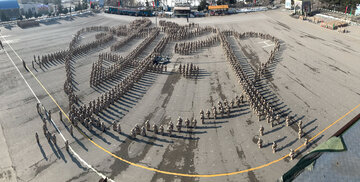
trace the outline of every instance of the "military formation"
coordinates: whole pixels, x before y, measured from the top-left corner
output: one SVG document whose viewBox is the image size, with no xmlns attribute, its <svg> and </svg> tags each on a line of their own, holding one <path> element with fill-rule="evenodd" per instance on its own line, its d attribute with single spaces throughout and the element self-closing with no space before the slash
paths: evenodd
<svg viewBox="0 0 360 182">
<path fill-rule="evenodd" d="M 217 105 L 205 110 L 200 110 L 200 119 L 202 124 L 206 124 L 205 119 L 231 118 L 231 111 L 236 107 L 240 108 L 243 103 L 248 102 L 251 109 L 258 117 L 259 121 L 265 120 L 271 128 L 279 124 L 282 117 L 278 109 L 262 96 L 256 85 L 257 81 L 265 74 L 267 69 L 275 60 L 275 56 L 280 48 L 280 41 L 276 38 L 268 34 L 252 32 L 239 33 L 235 31 L 224 31 L 211 27 L 201 27 L 193 23 L 186 26 L 181 26 L 172 22 L 160 21 L 160 28 L 148 28 L 152 22 L 148 19 L 142 19 L 133 21 L 129 26 L 120 26 L 116 28 L 104 27 L 101 26 L 84 28 L 77 32 L 70 44 L 68 50 L 58 52 L 40 57 L 34 56 L 33 67 L 35 62 L 40 67 L 52 61 L 62 60 L 65 64 L 66 78 L 64 85 L 64 91 L 68 95 L 69 103 L 69 110 L 68 115 L 71 123 L 69 131 L 73 136 L 73 126 L 78 127 L 79 123 L 90 131 L 96 128 L 104 132 L 111 127 L 113 131 L 119 133 L 123 132 L 119 122 L 115 120 L 109 128 L 98 117 L 100 113 L 108 108 L 116 102 L 122 97 L 149 71 L 158 73 L 167 72 L 167 67 L 162 64 L 154 64 L 154 60 L 163 52 L 168 42 L 182 40 L 208 33 L 217 33 L 215 35 L 203 40 L 179 43 L 175 44 L 175 53 L 186 55 L 195 52 L 203 47 L 208 47 L 220 41 L 227 59 L 235 73 L 238 82 L 243 91 L 241 95 L 229 100 L 218 101 Z M 111 88 L 98 97 L 86 103 L 80 105 L 79 98 L 75 93 L 74 84 L 74 74 L 71 68 L 72 61 L 75 57 L 85 53 L 114 39 L 114 36 L 126 36 L 111 46 L 110 50 L 114 51 L 118 50 L 124 45 L 136 37 L 146 37 L 140 44 L 125 57 L 119 55 L 114 53 L 100 53 L 97 61 L 93 63 L 90 78 L 90 86 L 94 87 L 99 86 L 102 82 L 113 79 L 117 75 L 126 68 L 131 67 L 131 71 L 121 80 Z M 239 39 L 248 38 L 257 38 L 266 39 L 274 42 L 274 48 L 270 53 L 269 59 L 264 63 L 258 66 L 254 78 L 246 74 L 236 57 L 227 39 L 227 36 L 233 36 Z M 185 130 L 191 131 L 197 127 L 197 122 L 196 118 L 188 119 L 178 117 L 176 124 L 171 121 L 166 125 L 158 125 L 154 122 L 151 126 L 149 119 L 142 124 L 137 124 L 130 130 L 130 134 L 134 139 L 138 135 L 146 136 L 151 132 L 158 134 L 163 135 L 167 132 L 170 137 L 174 131 L 181 132 Z M 199 74 L 199 67 L 191 63 L 179 65 L 178 72 L 186 77 L 197 77 Z M 141 60 L 136 59 L 143 51 L 146 47 L 150 45 L 160 33 L 162 30 L 166 35 L 160 40 L 151 53 Z M 102 33 L 97 33 L 95 41 L 84 45 L 78 45 L 82 32 L 103 31 Z M 263 147 L 264 126 L 260 126 L 257 144 L 259 148 Z M 56 136 L 49 133 L 45 122 L 43 128 L 46 138 L 56 144 Z M 304 134 L 301 120 L 298 124 L 298 138 L 301 139 Z M 274 141 L 272 144 L 272 151 L 276 154 L 278 144 Z M 291 125 L 291 118 L 286 115 L 285 122 L 286 126 Z M 104 61 L 112 62 L 113 64 L 107 67 L 103 66 Z M 295 155 L 295 151 L 291 150 L 289 155 L 292 159 Z M 51 112 L 49 111 L 46 116 L 51 119 Z M 68 140 L 65 143 L 67 149 L 69 148 Z M 36 139 L 39 143 L 39 137 L 36 132 Z M 60 121 L 63 113 L 59 112 Z M 308 144 L 307 138 L 304 145 Z"/>
<path fill-rule="evenodd" d="M 200 72 L 199 66 L 196 66 L 192 63 L 188 63 L 183 65 L 181 63 L 178 68 L 178 72 L 184 76 L 184 77 L 189 78 L 193 77 L 196 78 L 199 76 L 199 72 Z"/>
<path fill-rule="evenodd" d="M 99 60 L 93 64 L 91 72 L 90 81 L 90 85 L 93 86 L 98 86 L 102 81 L 111 79 L 117 74 L 121 72 L 122 70 L 131 65 L 134 65 L 134 63 L 138 64 L 139 63 L 134 61 L 137 56 L 152 42 L 159 33 L 159 29 L 154 29 L 154 31 L 143 41 L 128 55 L 124 58 L 120 56 L 113 54 L 109 53 L 101 54 L 99 56 Z M 114 62 L 112 65 L 106 68 L 103 68 L 103 60 L 110 60 Z"/>
<path fill-rule="evenodd" d="M 208 26 L 204 27 L 201 27 L 197 24 L 192 23 L 186 26 L 180 26 L 179 24 L 172 22 L 168 22 L 164 20 L 160 20 L 162 21 L 159 21 L 160 26 L 162 26 L 162 31 L 169 35 L 170 39 L 175 41 L 180 40 L 187 39 L 202 35 L 206 33 L 212 33 L 216 32 L 216 29 L 212 27 Z"/>
<path fill-rule="evenodd" d="M 144 19 L 134 20 L 131 24 L 130 22 L 130 26 L 127 30 L 128 33 L 127 33 L 125 38 L 121 39 L 112 45 L 110 48 L 111 51 L 115 51 L 119 49 L 124 45 L 132 40 L 133 40 L 133 38 L 137 37 L 141 34 L 142 30 L 151 25 L 151 20 L 147 18 L 142 18 Z M 120 30 L 123 30 L 123 27 L 119 27 Z"/>
<path fill-rule="evenodd" d="M 65 62 L 70 60 L 67 59 L 74 57 L 84 54 L 95 48 L 96 48 L 109 42 L 114 39 L 113 35 L 110 33 L 108 33 L 100 38 L 92 42 L 82 45 L 78 45 L 80 38 L 80 36 L 82 33 L 94 31 L 109 31 L 109 27 L 98 27 L 94 26 L 96 27 L 90 27 L 84 28 L 78 31 L 74 36 L 69 45 L 69 49 L 60 51 L 46 55 L 40 56 L 35 56 L 34 54 L 34 60 L 32 61 L 32 65 L 33 69 L 36 69 L 36 64 L 41 70 L 41 68 L 50 63 L 66 61 Z"/>
<path fill-rule="evenodd" d="M 209 47 L 213 45 L 219 41 L 218 35 L 215 35 L 208 38 L 204 40 L 199 40 L 190 42 L 176 43 L 175 46 L 174 51 L 175 49 L 175 53 L 183 55 L 189 55 L 204 47 Z"/>
<path fill-rule="evenodd" d="M 276 38 L 268 34 L 252 32 L 239 33 L 234 31 L 219 31 L 220 41 L 222 45 L 226 55 L 227 59 L 232 67 L 237 77 L 239 83 L 243 91 L 244 98 L 249 102 L 250 107 L 257 117 L 259 121 L 265 119 L 268 124 L 272 127 L 280 123 L 281 117 L 280 113 L 281 113 L 280 109 L 276 109 L 271 102 L 267 101 L 260 93 L 255 84 L 259 79 L 263 75 L 270 64 L 274 62 L 276 53 L 280 48 L 280 41 Z M 273 41 L 275 45 L 273 50 L 271 51 L 269 59 L 264 63 L 260 65 L 254 79 L 251 79 L 244 71 L 236 57 L 226 37 L 232 35 L 238 39 L 251 38 L 259 38 Z M 257 143 L 259 148 L 263 148 L 263 141 L 260 137 L 264 135 L 264 127 L 260 125 L 258 142 Z M 298 126 L 299 130 L 298 134 L 298 138 L 301 139 L 304 134 L 301 127 L 302 121 L 299 121 Z M 286 126 L 288 126 L 291 124 L 291 120 L 288 115 L 285 120 Z M 272 149 L 274 154 L 277 150 L 277 146 L 276 142 L 273 142 Z M 292 149 L 289 155 L 292 160 L 295 155 L 295 151 Z M 304 144 L 307 145 L 308 141 L 307 139 Z"/>
</svg>

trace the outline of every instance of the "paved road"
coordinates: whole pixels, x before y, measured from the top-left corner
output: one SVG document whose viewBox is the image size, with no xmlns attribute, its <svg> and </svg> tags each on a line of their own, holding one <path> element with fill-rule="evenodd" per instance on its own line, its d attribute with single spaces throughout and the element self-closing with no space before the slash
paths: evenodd
<svg viewBox="0 0 360 182">
<path fill-rule="evenodd" d="M 220 17 L 210 17 L 189 20 L 204 26 L 208 25 L 241 32 L 250 31 L 269 33 L 281 39 L 282 45 L 278 62 L 273 65 L 271 78 L 263 81 L 268 97 L 273 99 L 285 112 L 303 121 L 304 131 L 310 138 L 360 103 L 359 72 L 360 63 L 356 60 L 360 53 L 359 40 L 355 34 L 359 32 L 358 27 L 350 27 L 351 34 L 342 34 L 324 29 L 317 25 L 290 18 L 284 10 L 271 11 Z M 94 134 L 84 130 L 97 143 L 111 152 L 132 162 L 166 171 L 194 174 L 212 174 L 232 172 L 259 166 L 279 158 L 288 153 L 289 149 L 298 147 L 304 141 L 298 141 L 296 127 L 278 126 L 271 128 L 263 122 L 259 123 L 247 104 L 234 110 L 234 117 L 208 122 L 191 132 L 175 133 L 175 137 L 159 136 L 140 137 L 136 140 L 132 140 L 123 135 L 112 132 Z M 199 51 L 192 55 L 182 56 L 173 53 L 174 43 L 169 43 L 164 52 L 173 58 L 168 67 L 171 72 L 163 74 L 147 73 L 139 83 L 123 98 L 104 114 L 103 119 L 109 125 L 112 120 L 121 118 L 120 123 L 126 135 L 135 124 L 141 124 L 147 119 L 158 124 L 176 120 L 180 116 L 184 118 L 198 117 L 200 109 L 206 109 L 224 98 L 231 99 L 240 94 L 242 90 L 237 83 L 233 72 L 226 60 L 220 43 Z M 25 181 L 94 181 L 100 177 L 77 158 L 66 152 L 62 141 L 56 146 L 49 144 L 42 134 L 42 122 L 36 111 L 36 100 L 2 49 L 0 55 L 0 100 L 0 159 L 5 162 L 0 163 L 0 180 Z M 295 161 L 284 160 L 265 168 L 232 176 L 209 178 L 194 178 L 174 176 L 157 173 L 126 164 L 99 149 L 77 132 L 72 138 L 68 131 L 68 123 L 59 121 L 58 115 L 53 113 L 53 119 L 66 138 L 70 140 L 71 146 L 81 158 L 101 173 L 117 181 L 273 181 L 295 164 Z M 136 18 L 134 17 L 101 14 L 96 16 L 80 17 L 72 21 L 61 21 L 56 24 L 27 29 L 14 28 L 10 31 L 2 28 L 2 33 L 20 56 L 26 61 L 32 60 L 34 55 L 42 55 L 67 48 L 73 34 L 82 27 L 100 25 L 113 26 L 127 24 Z M 238 59 L 249 66 L 256 67 L 268 57 L 271 43 L 257 39 L 239 40 L 229 37 L 228 39 Z M 64 64 L 58 63 L 46 69 L 33 72 L 65 111 L 68 111 L 68 101 L 63 89 L 65 77 Z M 74 65 L 80 96 L 85 101 L 101 93 L 89 87 L 88 82 L 92 62 L 97 61 L 98 53 L 109 51 L 107 46 L 89 55 L 78 58 Z M 6 44 L 5 48 L 45 107 L 57 114 L 59 110 L 32 76 L 24 70 L 21 63 Z M 184 78 L 175 72 L 177 65 L 191 62 L 200 66 L 201 76 L 198 80 Z M 360 111 L 358 108 L 321 136 L 317 142 L 324 141 L 349 119 Z M 263 138 L 266 148 L 259 150 L 255 144 L 260 124 L 264 125 L 266 134 Z M 137 39 L 119 51 L 124 56 L 140 43 L 141 39 Z M 280 150 L 276 155 L 271 152 L 271 142 L 276 140 Z M 41 146 L 37 145 L 34 137 L 35 131 L 40 134 Z M 182 24 L 186 23 L 186 19 L 167 19 Z M 151 45 L 140 57 L 151 51 Z M 197 39 L 205 38 L 212 35 L 207 34 Z M 49 127 L 51 131 L 55 131 L 54 127 Z M 156 38 L 153 45 L 160 39 Z"/>
</svg>

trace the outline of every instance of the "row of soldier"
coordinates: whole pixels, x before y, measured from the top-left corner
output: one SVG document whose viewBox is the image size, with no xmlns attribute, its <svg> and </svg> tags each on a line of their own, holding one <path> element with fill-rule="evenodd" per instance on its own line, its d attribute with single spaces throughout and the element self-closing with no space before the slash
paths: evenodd
<svg viewBox="0 0 360 182">
<path fill-rule="evenodd" d="M 148 69 L 152 69 L 153 71 L 157 68 L 151 65 L 158 54 L 159 55 L 166 45 L 168 41 L 168 39 L 165 35 L 162 39 L 156 46 L 151 54 L 148 55 L 144 60 L 140 62 L 136 68 L 126 77 L 111 90 L 113 94 L 109 94 L 111 96 L 106 98 L 110 98 L 111 102 L 114 102 L 114 100 L 118 99 L 130 89 L 133 85 L 136 82 L 143 76 Z M 97 104 L 95 105 L 104 105 L 104 102 L 108 102 L 105 100 L 107 99 L 100 101 L 98 97 Z M 139 51 L 134 50 L 132 55 L 136 55 Z M 161 70 L 165 69 L 166 72 L 166 67 L 161 67 L 160 66 Z M 96 101 L 97 100 L 93 100 L 94 106 Z M 149 41 L 154 39 L 150 38 L 149 37 Z M 145 41 L 144 44 L 148 43 L 148 41 Z M 125 59 L 129 59 L 128 55 Z M 139 50 L 143 49 L 140 46 Z"/>
<path fill-rule="evenodd" d="M 112 45 L 110 48 L 111 51 L 115 51 L 119 49 L 124 45 L 132 40 L 140 34 L 143 29 L 151 25 L 151 21 L 147 19 L 143 19 L 141 20 L 136 20 L 131 23 L 130 26 L 131 32 L 129 29 L 129 32 L 125 38 L 121 39 Z"/>
<path fill-rule="evenodd" d="M 255 78 L 256 81 L 260 79 L 261 76 L 265 74 L 266 69 L 270 66 L 270 64 L 274 62 L 275 58 L 275 54 L 280 50 L 280 40 L 272 35 L 258 32 L 249 32 L 239 33 L 234 31 L 230 31 L 228 34 L 234 35 L 234 36 L 240 40 L 240 39 L 247 38 L 258 38 L 268 40 L 274 42 L 274 48 L 270 51 L 270 55 L 267 61 L 266 62 L 259 65 L 256 75 L 255 74 L 256 80 Z"/>
<path fill-rule="evenodd" d="M 184 125 L 182 124 L 183 120 L 180 116 L 177 121 L 176 125 L 174 125 L 172 121 L 169 122 L 167 128 L 166 128 L 169 134 L 169 136 L 172 136 L 172 132 L 176 131 L 175 130 L 174 126 L 178 132 L 181 132 L 183 127 L 187 128 L 188 132 L 191 128 L 194 129 L 197 127 L 197 120 L 194 118 L 193 120 L 189 120 L 188 118 L 184 120 Z M 150 122 L 148 119 L 141 128 L 137 123 L 130 131 L 130 133 L 133 138 L 136 138 L 137 135 L 147 136 L 147 132 L 151 131 L 151 127 Z M 152 127 L 152 131 L 156 134 L 164 135 L 165 133 L 165 129 L 164 125 L 157 126 L 155 122 Z M 113 124 L 114 130 L 115 132 L 116 125 L 115 121 Z"/>
<path fill-rule="evenodd" d="M 179 73 L 186 77 L 190 77 L 193 76 L 197 77 L 199 74 L 199 66 L 196 66 L 192 63 L 188 63 L 183 65 L 181 63 L 178 68 Z"/>
<path fill-rule="evenodd" d="M 198 36 L 205 33 L 212 32 L 217 32 L 215 31 L 217 30 L 212 27 L 208 26 L 204 27 L 194 26 L 181 26 L 176 23 L 163 21 L 160 21 L 160 26 L 161 26 L 163 31 L 168 34 L 169 38 L 172 40 L 179 40 L 186 39 Z"/>
<path fill-rule="evenodd" d="M 65 60 L 67 55 L 72 54 L 70 55 L 75 56 L 86 53 L 87 52 L 112 40 L 113 40 L 113 38 L 112 34 L 108 34 L 99 39 L 94 41 L 87 44 L 76 47 L 70 47 L 70 50 L 65 50 L 57 52 L 42 56 L 43 57 L 38 56 L 38 60 L 34 54 L 34 59 L 32 62 L 32 66 L 35 70 L 36 63 L 40 68 L 46 64 L 52 63 L 52 62 L 56 61 L 60 61 Z"/>
<path fill-rule="evenodd" d="M 155 55 L 151 54 L 149 56 L 145 58 L 143 62 L 140 63 L 138 67 L 137 67 L 115 86 L 110 91 L 106 92 L 96 99 L 95 98 L 92 102 L 91 100 L 87 106 L 80 107 L 83 109 L 76 110 L 78 109 L 71 110 L 71 113 L 74 113 L 74 117 L 77 116 L 77 117 L 86 116 L 90 116 L 93 114 L 97 114 L 103 110 L 107 108 L 117 100 L 121 98 L 133 85 L 136 82 L 142 77 L 149 68 L 149 67 L 152 63 L 153 59 L 155 59 Z"/>
<path fill-rule="evenodd" d="M 172 41 L 173 40 L 180 40 L 187 39 L 202 35 L 203 34 L 211 32 L 213 32 L 216 30 L 212 27 L 199 27 L 197 28 L 192 29 L 194 30 L 190 30 L 190 28 L 186 28 L 176 29 L 172 31 L 168 31 L 172 29 L 166 29 L 166 33 L 168 33 Z M 174 33 L 171 33 L 172 32 Z"/>
<path fill-rule="evenodd" d="M 54 53 L 51 53 L 47 55 L 39 56 L 36 58 L 35 54 L 34 56 L 34 60 L 32 61 L 32 65 L 33 69 L 36 69 L 35 66 L 38 65 L 40 69 L 44 66 L 50 63 L 52 63 L 58 61 L 63 61 L 65 57 L 68 53 L 68 51 L 66 50 L 61 50 L 63 51 L 58 51 Z"/>
<path fill-rule="evenodd" d="M 269 116 L 268 122 L 269 121 L 273 121 L 274 119 L 274 112 L 273 114 L 274 109 L 271 107 L 271 103 L 265 100 L 265 99 L 259 92 L 255 86 L 253 81 L 249 79 L 248 75 L 243 71 L 242 67 L 233 52 L 233 51 L 224 34 L 221 33 L 220 35 L 223 47 L 228 60 L 232 66 L 234 70 L 239 82 L 243 89 L 245 98 L 248 100 L 251 108 L 257 114 L 260 119 L 262 115 Z"/>
<path fill-rule="evenodd" d="M 104 31 L 108 32 L 110 29 L 110 27 L 106 26 L 93 26 L 91 27 L 86 27 L 79 30 L 74 34 L 73 38 L 69 44 L 69 49 L 71 49 L 75 47 L 78 43 L 79 39 L 80 41 L 81 34 L 87 33 L 89 32 L 100 31 Z"/>
<path fill-rule="evenodd" d="M 91 72 L 90 81 L 90 85 L 93 86 L 98 86 L 102 81 L 109 80 L 122 71 L 122 70 L 131 65 L 135 58 L 136 57 L 144 50 L 146 46 L 150 45 L 151 43 L 156 37 L 159 33 L 159 29 L 154 29 L 154 30 L 149 37 L 148 37 L 144 40 L 128 55 L 124 58 L 121 57 L 110 53 L 101 54 L 100 53 L 98 62 L 94 63 Z M 113 58 L 112 60 L 116 61 L 115 63 L 110 66 L 106 68 L 103 68 L 102 64 L 103 60 L 108 57 Z"/>
<path fill-rule="evenodd" d="M 126 25 L 120 25 L 116 27 L 112 27 L 109 31 L 114 35 L 119 36 L 127 36 L 129 32 L 131 32 Z"/>
<path fill-rule="evenodd" d="M 249 79 L 249 78 L 244 72 L 235 57 L 230 47 L 230 44 L 228 43 L 224 34 L 222 34 L 221 39 L 228 59 L 233 67 L 238 78 L 238 80 L 242 87 L 245 92 L 244 93 L 246 98 L 249 102 L 251 107 L 256 113 L 260 121 L 263 115 L 267 121 L 267 122 L 271 124 L 271 128 L 273 125 L 273 121 L 276 120 L 279 124 L 280 116 L 278 113 L 275 118 L 274 110 L 270 102 L 266 101 L 262 95 L 259 92 L 254 85 L 254 82 Z M 298 134 L 298 138 L 301 139 L 304 133 L 303 133 L 301 125 L 302 125 L 301 119 L 298 124 L 299 131 Z M 256 35 L 257 36 L 261 35 L 268 38 L 275 39 L 270 36 L 259 34 L 251 33 L 247 33 L 243 36 L 252 36 Z M 293 159 L 295 155 L 295 151 L 290 148 L 289 158 Z M 285 120 L 286 126 L 289 126 L 291 121 L 288 115 Z M 259 148 L 262 148 L 263 141 L 259 136 L 258 143 Z M 275 154 L 277 147 L 276 142 L 273 142 L 272 149 Z M 263 134 L 264 128 L 261 126 L 259 131 L 261 136 Z M 305 138 L 305 145 L 306 147 L 309 141 Z M 275 49 L 279 49 L 276 46 Z"/>
<path fill-rule="evenodd" d="M 214 105 L 211 109 L 211 113 L 209 109 L 208 108 L 205 114 L 204 109 L 200 111 L 200 119 L 204 125 L 205 122 L 205 115 L 207 119 L 211 119 L 211 117 L 215 120 L 220 117 L 223 118 L 224 118 L 225 113 L 227 117 L 230 117 L 231 109 L 235 108 L 236 107 L 240 108 L 242 103 L 244 103 L 244 99 L 243 95 L 239 96 L 241 97 L 237 96 L 229 102 L 225 98 L 223 102 L 219 101 L 218 100 L 217 107 L 215 106 Z"/>
<path fill-rule="evenodd" d="M 197 50 L 202 48 L 203 47 L 209 47 L 219 41 L 219 39 L 217 35 L 213 35 L 215 36 L 208 37 L 207 39 L 203 40 L 199 40 L 190 42 L 176 43 L 175 46 L 175 53 L 177 53 L 183 55 L 188 55 L 192 53 L 197 51 Z"/>
<path fill-rule="evenodd" d="M 141 62 L 138 65 L 134 70 L 119 83 L 109 91 L 104 94 L 96 99 L 90 102 L 86 105 L 81 106 L 79 110 L 74 107 L 69 107 L 73 109 L 71 109 L 69 114 L 72 121 L 78 118 L 88 118 L 93 115 L 98 113 L 107 108 L 126 93 L 133 85 L 136 82 L 143 76 L 148 69 L 152 69 L 151 66 L 154 60 L 159 53 L 155 50 L 162 50 L 166 45 L 167 41 L 160 41 L 156 47 L 159 49 L 154 49 L 154 51 L 150 54 Z M 162 38 L 165 39 L 167 38 Z"/>
</svg>

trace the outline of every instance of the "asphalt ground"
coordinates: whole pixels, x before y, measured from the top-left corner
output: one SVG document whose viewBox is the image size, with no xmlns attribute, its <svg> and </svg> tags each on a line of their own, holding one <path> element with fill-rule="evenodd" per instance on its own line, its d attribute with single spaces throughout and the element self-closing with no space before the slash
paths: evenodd
<svg viewBox="0 0 360 182">
<path fill-rule="evenodd" d="M 209 48 L 204 48 L 191 55 L 186 56 L 174 54 L 174 42 L 170 42 L 162 54 L 171 56 L 171 62 L 168 66 L 169 72 L 161 74 L 148 72 L 122 99 L 101 115 L 102 119 L 109 127 L 113 120 L 119 120 L 124 134 L 111 131 L 103 133 L 96 129 L 92 132 L 80 127 L 94 142 L 117 156 L 137 164 L 165 171 L 187 174 L 218 174 L 239 171 L 263 165 L 280 158 L 289 153 L 289 149 L 294 149 L 303 144 L 304 140 L 297 140 L 297 124 L 287 127 L 282 124 L 272 128 L 263 121 L 259 122 L 246 103 L 239 108 L 235 108 L 230 118 L 211 120 L 202 125 L 199 120 L 199 110 L 206 109 L 226 98 L 230 100 L 242 92 L 240 87 L 219 43 Z M 164 174 L 129 165 L 105 152 L 76 131 L 73 138 L 68 131 L 69 123 L 59 121 L 59 109 L 33 76 L 24 69 L 20 60 L 6 43 L 10 44 L 18 55 L 27 62 L 29 67 L 34 55 L 42 55 L 67 48 L 73 34 L 81 28 L 91 26 L 113 26 L 127 24 L 137 18 L 133 17 L 104 14 L 91 16 L 79 17 L 71 21 L 60 21 L 53 24 L 32 28 L 22 29 L 16 27 L 1 30 L 1 34 L 6 38 L 7 43 L 2 40 L 9 55 L 0 49 L 0 129 L 0 165 L 0 181 L 96 181 L 103 175 L 117 181 L 274 181 L 294 165 L 301 156 L 319 143 L 324 141 L 360 111 L 359 107 L 316 138 L 307 150 L 299 149 L 303 152 L 297 155 L 295 162 L 285 159 L 266 167 L 239 174 L 208 178 L 192 177 Z M 262 92 L 282 109 L 283 113 L 295 116 L 294 121 L 302 120 L 305 134 L 309 138 L 314 136 L 360 103 L 360 63 L 358 59 L 360 52 L 359 27 L 349 27 L 350 34 L 343 34 L 322 28 L 318 25 L 294 19 L 288 16 L 286 11 L 276 10 L 272 11 L 217 17 L 209 17 L 189 20 L 202 26 L 216 26 L 223 30 L 232 29 L 240 32 L 251 31 L 267 33 L 275 36 L 281 40 L 281 48 L 276 61 L 270 68 L 270 75 L 261 82 L 264 88 Z M 154 136 L 151 131 L 147 137 L 138 137 L 135 141 L 127 137 L 132 127 L 149 119 L 151 124 L 167 123 L 171 120 L 175 123 L 179 115 L 183 118 L 197 118 L 199 127 L 188 132 L 175 133 L 172 137 L 166 136 Z M 84 103 L 100 94 L 114 83 L 110 82 L 102 88 L 94 89 L 89 87 L 89 80 L 91 65 L 96 60 L 99 52 L 108 52 L 112 42 L 76 59 L 74 64 L 75 78 L 80 99 Z M 265 62 L 272 47 L 271 43 L 258 39 L 237 40 L 233 36 L 228 39 L 237 57 L 242 64 L 256 68 L 260 62 Z M 64 64 L 60 62 L 42 69 L 31 70 L 66 113 L 68 110 L 68 99 L 63 90 L 65 75 Z M 54 122 L 79 157 L 65 150 L 63 141 L 58 137 L 58 145 L 49 144 L 42 133 L 42 121 L 36 111 L 36 100 L 8 57 L 13 60 L 21 73 L 44 106 L 52 111 Z M 199 79 L 188 79 L 176 73 L 178 65 L 190 62 L 199 66 L 201 73 Z M 264 149 L 259 149 L 256 145 L 260 125 L 265 126 Z M 126 55 L 143 40 L 136 39 L 117 52 L 122 55 Z M 161 34 L 138 58 L 144 58 L 160 40 Z M 271 149 L 272 141 L 277 141 L 279 151 L 273 155 Z M 185 25 L 187 19 L 165 19 Z M 96 34 L 86 34 L 80 43 L 86 43 L 88 38 Z M 36 143 L 35 132 L 40 134 L 40 146 Z M 213 34 L 206 34 L 195 39 L 201 40 Z M 125 70 L 119 77 L 126 75 L 131 70 Z M 48 123 L 51 132 L 55 132 L 55 128 Z"/>
</svg>

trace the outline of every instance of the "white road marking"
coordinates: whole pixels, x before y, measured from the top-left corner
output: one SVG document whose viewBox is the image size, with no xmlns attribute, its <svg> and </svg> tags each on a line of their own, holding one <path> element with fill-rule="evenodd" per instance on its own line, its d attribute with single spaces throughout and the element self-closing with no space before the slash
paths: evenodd
<svg viewBox="0 0 360 182">
<path fill-rule="evenodd" d="M 262 46 L 262 48 L 271 47 L 269 46 L 274 46 L 276 44 L 268 44 L 264 46 Z"/>
<path fill-rule="evenodd" d="M 69 146 L 69 149 L 76 158 L 86 166 L 93 171 L 102 178 L 105 178 L 106 176 L 95 169 L 78 155 L 72 148 L 73 147 Z M 16 65 L 13 60 L 5 49 L 5 46 L 4 49 L 3 49 L 14 66 L 30 90 L 38 102 L 39 103 L 41 103 L 39 99 L 22 74 Z M 21 58 L 7 41 L 4 36 L 0 33 L 0 35 L 4 41 L 12 50 L 17 56 L 22 63 L 22 59 Z M 56 130 L 64 141 L 65 143 L 66 139 L 62 133 L 58 128 L 53 120 L 51 118 L 51 121 Z M 108 181 L 112 181 L 112 182 L 114 181 L 108 178 Z"/>
</svg>

